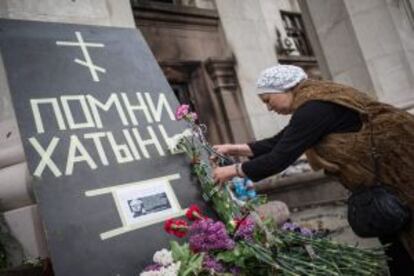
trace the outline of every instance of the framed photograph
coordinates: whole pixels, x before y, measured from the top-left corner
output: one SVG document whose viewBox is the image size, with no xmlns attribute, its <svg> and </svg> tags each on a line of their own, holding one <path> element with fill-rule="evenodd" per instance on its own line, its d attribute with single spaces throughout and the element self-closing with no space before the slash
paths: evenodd
<svg viewBox="0 0 414 276">
<path fill-rule="evenodd" d="M 124 225 L 132 225 L 136 224 L 160 221 L 181 211 L 178 201 L 168 181 L 159 181 L 157 182 L 152 182 L 136 185 L 132 185 L 118 189 L 114 194 L 117 203 L 121 212 L 121 218 L 123 219 Z"/>
</svg>

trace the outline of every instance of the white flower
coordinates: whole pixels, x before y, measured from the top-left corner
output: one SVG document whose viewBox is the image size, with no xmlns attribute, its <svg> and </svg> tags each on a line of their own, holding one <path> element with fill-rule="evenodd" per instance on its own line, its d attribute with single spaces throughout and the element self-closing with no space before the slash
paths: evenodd
<svg viewBox="0 0 414 276">
<path fill-rule="evenodd" d="M 140 276 L 177 276 L 180 268 L 181 263 L 179 262 L 175 262 L 166 267 L 162 267 L 157 271 L 158 270 L 151 271 L 147 271 L 140 273 Z"/>
<path fill-rule="evenodd" d="M 170 251 L 166 249 L 163 249 L 156 252 L 153 257 L 153 261 L 163 266 L 167 266 L 173 263 L 173 259 L 171 251 Z"/>
<path fill-rule="evenodd" d="M 184 137 L 190 137 L 192 136 L 192 132 L 191 129 L 187 128 L 181 133 L 175 135 L 169 138 L 168 143 L 168 147 L 171 153 L 174 154 L 180 153 L 184 151 L 178 149 L 178 146 L 181 142 Z"/>
<path fill-rule="evenodd" d="M 177 276 L 180 268 L 181 263 L 179 262 L 175 262 L 177 263 L 173 263 L 167 267 L 164 267 L 160 269 L 160 276 Z"/>
<path fill-rule="evenodd" d="M 159 273 L 159 271 L 143 271 L 145 272 L 141 272 L 140 275 L 141 276 L 157 276 L 161 275 Z"/>
</svg>

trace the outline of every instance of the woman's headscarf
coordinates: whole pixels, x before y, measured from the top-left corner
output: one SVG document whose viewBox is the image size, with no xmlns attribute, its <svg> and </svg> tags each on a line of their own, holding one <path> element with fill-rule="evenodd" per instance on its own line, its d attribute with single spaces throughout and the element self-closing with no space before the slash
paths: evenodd
<svg viewBox="0 0 414 276">
<path fill-rule="evenodd" d="M 280 65 L 280 64 L 266 69 L 261 72 L 257 81 L 257 93 L 258 95 L 266 93 L 282 93 L 287 91 L 291 88 L 295 86 L 303 80 L 306 80 L 308 77 L 302 68 L 292 65 Z"/>
</svg>

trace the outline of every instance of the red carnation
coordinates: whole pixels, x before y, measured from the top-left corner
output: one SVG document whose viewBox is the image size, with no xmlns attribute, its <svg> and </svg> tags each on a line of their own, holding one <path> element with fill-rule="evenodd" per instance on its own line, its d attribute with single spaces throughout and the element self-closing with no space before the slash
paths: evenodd
<svg viewBox="0 0 414 276">
<path fill-rule="evenodd" d="M 237 230 L 240 227 L 242 227 L 248 224 L 249 224 L 249 219 L 246 217 L 237 217 L 239 218 L 235 218 L 234 220 L 236 228 Z"/>
<path fill-rule="evenodd" d="M 170 232 L 172 229 L 172 225 L 174 222 L 174 220 L 173 219 L 169 219 L 165 221 L 164 225 L 164 229 L 166 232 L 171 234 L 171 232 Z"/>
<path fill-rule="evenodd" d="M 180 238 L 184 237 L 186 234 L 188 229 L 188 225 L 187 222 L 181 219 L 173 220 L 175 219 L 168 219 L 164 224 L 164 230 L 168 233 L 176 236 Z"/>
<path fill-rule="evenodd" d="M 201 213 L 200 209 L 197 205 L 193 204 L 189 208 L 186 213 L 186 217 L 190 220 L 194 221 L 195 220 L 203 219 L 203 217 Z"/>
</svg>

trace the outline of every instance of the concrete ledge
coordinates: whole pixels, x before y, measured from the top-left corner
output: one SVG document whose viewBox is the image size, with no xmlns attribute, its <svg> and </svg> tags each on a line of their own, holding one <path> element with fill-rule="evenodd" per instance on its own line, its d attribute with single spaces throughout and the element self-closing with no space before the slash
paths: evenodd
<svg viewBox="0 0 414 276">
<path fill-rule="evenodd" d="M 30 205 L 34 203 L 31 184 L 31 178 L 28 171 L 27 165 L 25 162 L 4 168 L 0 170 L 0 211 L 8 211 L 14 209 L 19 208 Z"/>
<path fill-rule="evenodd" d="M 260 193 L 264 193 L 268 195 L 269 200 L 279 200 L 284 202 L 291 208 L 297 208 L 302 209 L 317 205 L 323 205 L 346 200 L 350 193 L 338 182 L 334 178 L 325 176 L 322 172 L 309 172 L 278 179 L 276 178 L 270 178 L 257 183 L 256 184 L 256 190 Z"/>
<path fill-rule="evenodd" d="M 21 140 L 16 120 L 14 119 L 11 119 L 0 122 L 0 168 L 2 168 L 20 163 L 25 161 L 25 157 L 23 147 Z"/>
<path fill-rule="evenodd" d="M 259 191 L 270 191 L 275 189 L 279 190 L 288 189 L 293 189 L 297 186 L 301 186 L 304 183 L 313 183 L 321 181 L 327 181 L 328 178 L 323 172 L 319 171 L 317 172 L 310 172 L 302 173 L 286 177 L 281 178 L 273 177 L 266 179 L 256 183 L 256 189 Z"/>
<path fill-rule="evenodd" d="M 10 230 L 12 235 L 18 240 L 22 247 L 26 258 L 46 257 L 50 255 L 49 254 L 47 249 L 45 236 L 41 221 L 39 215 L 37 205 L 32 205 L 10 211 L 4 213 L 4 217 L 7 224 Z"/>
</svg>

